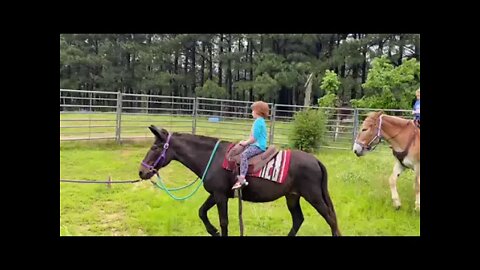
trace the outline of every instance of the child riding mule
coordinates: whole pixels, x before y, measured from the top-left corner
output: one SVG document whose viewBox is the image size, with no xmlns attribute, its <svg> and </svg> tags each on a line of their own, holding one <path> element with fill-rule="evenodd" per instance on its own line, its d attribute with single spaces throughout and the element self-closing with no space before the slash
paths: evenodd
<svg viewBox="0 0 480 270">
<path fill-rule="evenodd" d="M 218 138 L 179 133 L 170 133 L 164 129 L 159 129 L 154 126 L 148 127 L 155 136 L 155 142 L 147 153 L 139 168 L 139 176 L 143 179 L 149 179 L 157 173 L 159 169 L 166 166 L 173 160 L 180 162 L 201 178 L 211 155 L 213 155 L 212 163 L 203 181 L 205 190 L 210 194 L 199 210 L 199 215 L 205 226 L 208 233 L 214 236 L 219 236 L 218 230 L 210 222 L 207 215 L 208 210 L 217 205 L 222 236 L 228 236 L 228 199 L 234 197 L 234 192 L 231 188 L 236 180 L 233 173 L 222 166 L 226 159 L 227 149 L 231 148 L 231 143 L 224 141 L 219 142 Z M 287 149 L 289 156 L 285 150 L 281 159 L 279 151 L 264 167 L 264 174 L 258 173 L 258 177 L 247 174 L 248 186 L 243 187 L 242 193 L 244 201 L 257 202 L 269 202 L 285 196 L 288 208 L 292 216 L 292 227 L 288 235 L 295 236 L 304 220 L 303 214 L 300 205 L 300 197 L 304 197 L 323 217 L 330 227 L 333 236 L 340 236 L 335 210 L 328 192 L 327 181 L 327 171 L 323 164 L 312 155 L 301 151 Z M 261 178 L 270 178 L 272 182 Z M 283 171 L 286 177 L 280 176 Z M 290 161 L 287 167 L 286 159 Z M 218 148 L 214 147 L 219 143 Z M 219 149 L 213 153 L 214 149 Z"/>
</svg>

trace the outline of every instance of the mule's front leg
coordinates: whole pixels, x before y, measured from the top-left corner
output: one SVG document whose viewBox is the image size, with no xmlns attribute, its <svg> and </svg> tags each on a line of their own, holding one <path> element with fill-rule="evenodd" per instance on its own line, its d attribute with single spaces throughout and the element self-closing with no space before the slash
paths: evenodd
<svg viewBox="0 0 480 270">
<path fill-rule="evenodd" d="M 398 210 L 401 206 L 401 204 L 397 189 L 397 180 L 401 173 L 403 172 L 404 168 L 399 161 L 397 161 L 394 166 L 393 171 L 389 179 L 389 182 L 391 191 L 392 199 L 394 207 Z"/>
<path fill-rule="evenodd" d="M 216 195 L 215 193 L 215 200 L 217 205 L 221 230 L 221 236 L 228 236 L 228 198 L 224 195 Z"/>
<path fill-rule="evenodd" d="M 208 218 L 207 212 L 210 209 L 215 205 L 215 201 L 213 195 L 210 195 L 201 207 L 200 206 L 199 213 L 200 219 L 202 220 L 205 226 L 208 233 L 213 236 L 219 236 L 219 232 L 218 231 L 211 223 Z"/>
</svg>

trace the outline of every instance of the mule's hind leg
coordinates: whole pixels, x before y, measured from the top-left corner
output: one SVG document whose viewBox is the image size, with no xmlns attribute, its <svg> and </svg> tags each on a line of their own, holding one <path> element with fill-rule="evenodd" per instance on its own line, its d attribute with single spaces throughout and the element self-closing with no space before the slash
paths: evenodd
<svg viewBox="0 0 480 270">
<path fill-rule="evenodd" d="M 416 211 L 420 211 L 420 165 L 416 165 L 418 166 L 415 166 L 415 170 L 414 170 L 416 175 L 415 180 L 415 193 L 416 197 L 415 202 L 415 209 Z"/>
<path fill-rule="evenodd" d="M 215 201 L 213 195 L 210 195 L 201 207 L 200 206 L 199 213 L 200 219 L 202 220 L 205 226 L 208 233 L 213 236 L 219 236 L 219 232 L 218 231 L 211 223 L 208 218 L 207 213 L 215 204 Z"/>
<path fill-rule="evenodd" d="M 317 191 L 319 192 L 311 192 L 302 196 L 319 212 L 329 225 L 333 236 L 341 236 L 341 234 L 338 228 L 337 220 L 335 215 L 332 215 L 332 213 L 323 198 L 321 191 Z"/>
<path fill-rule="evenodd" d="M 402 164 L 397 160 L 394 166 L 393 171 L 389 179 L 389 181 L 391 192 L 392 199 L 395 209 L 400 209 L 401 205 L 401 204 L 397 189 L 397 180 L 401 173 L 403 172 L 404 168 Z"/>
<path fill-rule="evenodd" d="M 304 220 L 304 218 L 300 205 L 300 201 L 299 203 L 300 196 L 298 195 L 289 194 L 285 196 L 287 201 L 287 205 L 290 212 L 292 216 L 292 220 L 293 224 L 288 236 L 295 236 L 297 233 Z"/>
</svg>

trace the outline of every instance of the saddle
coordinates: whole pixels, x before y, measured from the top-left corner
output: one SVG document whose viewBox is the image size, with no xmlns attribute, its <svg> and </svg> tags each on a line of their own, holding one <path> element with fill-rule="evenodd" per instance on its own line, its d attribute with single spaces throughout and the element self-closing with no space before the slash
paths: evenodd
<svg viewBox="0 0 480 270">
<path fill-rule="evenodd" d="M 270 145 L 265 152 L 259 154 L 252 157 L 248 160 L 248 173 L 252 173 L 258 171 L 266 165 L 279 151 L 274 145 Z M 226 152 L 226 158 L 231 165 L 236 165 L 238 168 L 240 165 L 241 157 L 241 153 L 245 150 L 246 146 L 243 146 L 239 144 L 235 144 L 231 149 Z"/>
</svg>

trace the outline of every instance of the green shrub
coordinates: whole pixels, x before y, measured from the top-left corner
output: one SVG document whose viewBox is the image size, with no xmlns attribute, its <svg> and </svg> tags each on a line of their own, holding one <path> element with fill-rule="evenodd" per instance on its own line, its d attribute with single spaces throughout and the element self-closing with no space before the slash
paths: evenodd
<svg viewBox="0 0 480 270">
<path fill-rule="evenodd" d="M 291 146 L 297 149 L 309 152 L 312 152 L 313 150 L 318 148 L 323 139 L 325 132 L 326 117 L 323 111 L 315 109 L 308 109 L 308 110 L 297 112 L 294 116 L 293 129 L 289 136 L 289 139 Z"/>
</svg>

